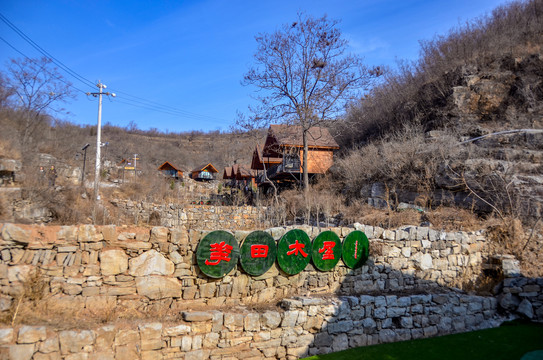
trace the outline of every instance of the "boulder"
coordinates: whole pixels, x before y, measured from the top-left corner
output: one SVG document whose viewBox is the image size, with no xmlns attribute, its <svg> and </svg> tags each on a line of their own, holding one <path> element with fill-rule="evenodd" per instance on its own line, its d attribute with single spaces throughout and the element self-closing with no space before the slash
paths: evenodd
<svg viewBox="0 0 543 360">
<path fill-rule="evenodd" d="M 129 274 L 133 276 L 162 275 L 172 275 L 175 270 L 175 266 L 172 261 L 167 259 L 161 254 L 155 250 L 150 250 L 135 258 L 134 258 L 129 261 Z"/>
</svg>

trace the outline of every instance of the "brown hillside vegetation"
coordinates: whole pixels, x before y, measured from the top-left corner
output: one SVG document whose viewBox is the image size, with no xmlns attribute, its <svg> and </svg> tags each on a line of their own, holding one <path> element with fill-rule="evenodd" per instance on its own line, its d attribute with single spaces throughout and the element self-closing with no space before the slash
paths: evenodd
<svg viewBox="0 0 543 360">
<path fill-rule="evenodd" d="M 394 209 L 402 202 L 412 203 L 422 208 L 460 207 L 493 220 L 489 233 L 497 239 L 497 251 L 511 252 L 531 263 L 533 272 L 539 274 L 537 253 L 541 253 L 541 223 L 543 196 L 543 77 L 543 57 L 541 52 L 543 39 L 543 0 L 516 1 L 496 9 L 492 13 L 450 31 L 449 35 L 422 42 L 420 59 L 413 63 L 400 63 L 397 71 L 388 72 L 383 82 L 350 109 L 344 122 L 335 128 L 338 142 L 346 148 L 336 170 L 337 177 L 343 184 L 341 189 L 350 199 L 369 198 Z M 425 220 L 436 225 L 437 220 L 426 211 Z"/>
</svg>

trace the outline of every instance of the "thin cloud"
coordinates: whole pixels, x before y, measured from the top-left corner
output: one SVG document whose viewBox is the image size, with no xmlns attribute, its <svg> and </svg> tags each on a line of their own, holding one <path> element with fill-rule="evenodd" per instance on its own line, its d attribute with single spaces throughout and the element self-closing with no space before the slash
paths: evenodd
<svg viewBox="0 0 543 360">
<path fill-rule="evenodd" d="M 349 45 L 352 51 L 357 54 L 363 55 L 371 53 L 378 51 L 388 50 L 390 48 L 390 44 L 381 38 L 375 37 L 359 40 L 355 39 L 351 36 L 347 34 L 346 36 L 349 41 Z"/>
</svg>

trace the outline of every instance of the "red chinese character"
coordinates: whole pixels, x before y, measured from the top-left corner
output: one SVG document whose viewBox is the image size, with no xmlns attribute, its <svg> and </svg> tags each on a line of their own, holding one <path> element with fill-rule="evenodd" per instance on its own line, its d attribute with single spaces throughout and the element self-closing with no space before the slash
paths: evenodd
<svg viewBox="0 0 543 360">
<path fill-rule="evenodd" d="M 289 245 L 289 249 L 294 249 L 285 253 L 288 255 L 293 255 L 291 254 L 298 255 L 299 251 L 301 253 L 303 257 L 307 257 L 309 255 L 302 250 L 305 246 L 305 244 L 297 242 L 299 241 L 297 239 L 294 244 Z"/>
<path fill-rule="evenodd" d="M 355 245 L 355 249 L 354 256 L 356 260 L 357 258 L 357 254 L 358 244 L 358 240 L 356 240 Z"/>
<path fill-rule="evenodd" d="M 334 258 L 333 248 L 335 247 L 336 243 L 332 241 L 324 241 L 323 244 L 323 248 L 319 249 L 318 253 L 322 253 L 324 252 L 322 259 L 323 260 L 333 260 Z"/>
<path fill-rule="evenodd" d="M 255 245 L 251 245 L 250 250 L 251 248 L 251 257 L 254 258 L 264 258 L 267 256 L 269 248 L 268 245 L 257 244 Z"/>
<path fill-rule="evenodd" d="M 210 244 L 211 252 L 210 256 L 210 260 L 216 260 L 213 262 L 206 259 L 205 262 L 206 265 L 217 265 L 223 260 L 228 262 L 232 259 L 228 257 L 233 248 L 231 245 L 227 244 L 223 241 L 219 243 Z"/>
</svg>

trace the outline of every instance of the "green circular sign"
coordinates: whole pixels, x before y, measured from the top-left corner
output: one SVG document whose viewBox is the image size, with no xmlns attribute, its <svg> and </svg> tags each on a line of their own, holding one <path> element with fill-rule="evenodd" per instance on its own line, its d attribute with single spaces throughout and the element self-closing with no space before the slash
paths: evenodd
<svg viewBox="0 0 543 360">
<path fill-rule="evenodd" d="M 312 261 L 316 268 L 322 271 L 329 271 L 335 267 L 340 259 L 342 254 L 342 246 L 340 238 L 332 231 L 324 231 L 317 236 L 313 241 L 312 246 Z"/>
<path fill-rule="evenodd" d="M 240 255 L 239 246 L 234 236 L 226 231 L 219 230 L 208 233 L 199 243 L 196 253 L 197 262 L 201 271 L 208 276 L 214 278 L 219 278 L 224 276 L 232 270 L 236 265 Z"/>
<path fill-rule="evenodd" d="M 279 241 L 277 255 L 278 263 L 281 269 L 289 275 L 293 275 L 298 273 L 305 269 L 311 258 L 311 241 L 307 234 L 303 231 L 298 229 L 294 229 L 287 232 Z"/>
<path fill-rule="evenodd" d="M 342 254 L 343 261 L 347 267 L 354 269 L 361 267 L 367 260 L 369 256 L 369 242 L 367 236 L 361 231 L 356 230 L 350 233 L 343 241 Z"/>
<path fill-rule="evenodd" d="M 241 266 L 245 272 L 253 276 L 258 276 L 263 274 L 268 271 L 275 261 L 277 254 L 277 246 L 272 236 L 264 231 L 254 231 L 247 236 L 243 242 L 240 249 L 241 254 L 240 259 Z"/>
</svg>

